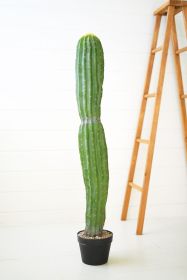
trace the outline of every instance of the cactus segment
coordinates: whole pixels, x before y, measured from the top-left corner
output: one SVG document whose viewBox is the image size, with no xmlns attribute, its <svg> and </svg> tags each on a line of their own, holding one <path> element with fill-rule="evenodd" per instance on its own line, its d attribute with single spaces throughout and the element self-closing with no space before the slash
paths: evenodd
<svg viewBox="0 0 187 280">
<path fill-rule="evenodd" d="M 104 131 L 102 124 L 100 120 L 101 109 L 100 107 L 102 95 L 102 88 L 104 76 L 104 58 L 102 46 L 100 41 L 96 36 L 89 34 L 82 37 L 79 41 L 77 46 L 76 63 L 76 92 L 78 108 L 81 121 L 79 129 L 79 149 L 83 175 L 86 191 L 86 224 L 85 231 L 87 235 L 92 236 L 101 235 L 105 220 L 105 210 L 108 192 L 109 173 L 108 170 L 108 157 Z"/>
</svg>

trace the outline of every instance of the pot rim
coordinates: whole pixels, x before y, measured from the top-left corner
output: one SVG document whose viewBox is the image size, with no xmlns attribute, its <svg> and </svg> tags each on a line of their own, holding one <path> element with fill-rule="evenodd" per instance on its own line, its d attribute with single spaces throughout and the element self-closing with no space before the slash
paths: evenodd
<svg viewBox="0 0 187 280">
<path fill-rule="evenodd" d="M 105 238 L 98 239 L 90 238 L 84 238 L 80 236 L 79 237 L 79 233 L 84 231 L 85 230 L 81 230 L 77 232 L 77 234 L 78 242 L 83 245 L 103 245 L 109 243 L 111 243 L 113 239 L 113 232 L 112 232 L 108 230 L 103 229 L 103 231 L 106 231 L 112 235 Z"/>
</svg>

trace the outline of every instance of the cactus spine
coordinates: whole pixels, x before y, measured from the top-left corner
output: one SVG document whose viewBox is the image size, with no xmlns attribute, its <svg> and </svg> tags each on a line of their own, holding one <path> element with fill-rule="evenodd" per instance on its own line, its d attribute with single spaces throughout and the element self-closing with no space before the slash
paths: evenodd
<svg viewBox="0 0 187 280">
<path fill-rule="evenodd" d="M 82 168 L 84 181 L 86 189 L 86 224 L 85 233 L 89 236 L 101 235 L 105 220 L 105 209 L 108 192 L 108 183 L 109 179 L 107 147 L 106 144 L 104 130 L 100 118 L 100 106 L 102 95 L 102 88 L 104 76 L 104 59 L 102 46 L 100 41 L 96 36 L 89 34 L 82 37 L 79 41 L 77 46 L 76 63 L 76 89 L 78 109 L 81 120 L 81 124 L 79 130 L 79 149 Z"/>
</svg>

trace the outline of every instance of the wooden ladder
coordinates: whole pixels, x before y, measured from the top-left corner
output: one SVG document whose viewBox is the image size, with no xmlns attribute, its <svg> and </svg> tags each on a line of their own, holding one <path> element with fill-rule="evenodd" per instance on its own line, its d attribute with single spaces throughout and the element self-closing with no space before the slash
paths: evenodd
<svg viewBox="0 0 187 280">
<path fill-rule="evenodd" d="M 141 194 L 141 198 L 139 210 L 136 234 L 141 236 L 143 229 L 144 221 L 147 201 L 149 186 L 152 164 L 155 143 L 158 120 L 164 80 L 169 44 L 170 38 L 172 38 L 172 42 L 175 64 L 178 87 L 179 99 L 182 117 L 186 155 L 187 157 L 187 111 L 185 103 L 187 96 L 184 91 L 181 67 L 180 54 L 187 50 L 187 47 L 179 49 L 177 37 L 175 15 L 182 11 L 184 18 L 184 22 L 186 34 L 187 34 L 187 1 L 177 1 L 171 0 L 166 2 L 158 9 L 154 13 L 156 18 L 154 30 L 147 71 L 143 94 L 137 128 L 134 143 L 132 155 L 124 200 L 121 218 L 121 220 L 126 220 L 128 211 L 130 198 L 132 189 L 138 190 Z M 139 186 L 133 181 L 140 144 L 146 144 L 148 147 L 145 170 L 144 175 L 143 186 Z M 143 139 L 141 137 L 147 102 L 151 98 L 155 99 L 153 116 L 151 130 L 149 140 Z M 156 93 L 149 93 L 149 91 L 152 73 L 155 55 L 155 54 L 162 51 L 161 61 L 158 82 Z M 163 46 L 157 46 L 158 37 L 159 33 L 161 20 L 162 16 L 167 16 L 167 20 L 164 41 Z"/>
</svg>

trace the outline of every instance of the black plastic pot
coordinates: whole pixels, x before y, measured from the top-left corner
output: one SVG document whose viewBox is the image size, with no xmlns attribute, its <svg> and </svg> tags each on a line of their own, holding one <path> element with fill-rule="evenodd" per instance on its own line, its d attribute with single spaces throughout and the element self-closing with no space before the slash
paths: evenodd
<svg viewBox="0 0 187 280">
<path fill-rule="evenodd" d="M 108 258 L 111 244 L 113 237 L 113 233 L 109 231 L 107 232 L 111 233 L 111 236 L 108 237 L 103 239 L 87 239 L 80 236 L 79 235 L 80 232 L 83 232 L 81 231 L 80 230 L 77 234 L 79 244 L 81 253 L 82 261 L 84 263 L 90 265 L 100 265 L 104 264 L 108 262 Z"/>
</svg>

